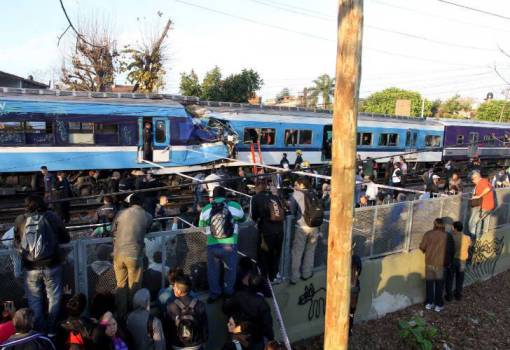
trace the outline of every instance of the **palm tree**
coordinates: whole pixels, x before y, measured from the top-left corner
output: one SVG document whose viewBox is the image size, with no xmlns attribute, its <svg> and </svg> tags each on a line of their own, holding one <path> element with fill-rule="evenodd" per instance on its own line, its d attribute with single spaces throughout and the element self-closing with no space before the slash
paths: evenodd
<svg viewBox="0 0 510 350">
<path fill-rule="evenodd" d="M 322 100 L 322 108 L 327 109 L 332 105 L 331 101 L 334 94 L 334 88 L 335 82 L 333 78 L 327 74 L 323 74 L 313 81 L 314 86 L 308 88 L 309 96 L 310 100 L 317 103 L 319 96 Z"/>
</svg>

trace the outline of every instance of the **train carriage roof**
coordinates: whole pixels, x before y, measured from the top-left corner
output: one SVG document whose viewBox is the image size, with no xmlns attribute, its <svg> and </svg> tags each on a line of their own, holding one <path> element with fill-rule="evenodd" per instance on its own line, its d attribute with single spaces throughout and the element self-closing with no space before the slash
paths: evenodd
<svg viewBox="0 0 510 350">
<path fill-rule="evenodd" d="M 445 126 L 455 126 L 474 127 L 493 128 L 510 129 L 510 123 L 502 123 L 486 121 L 469 120 L 455 119 L 438 119 L 438 122 Z"/>
<path fill-rule="evenodd" d="M 42 113 L 46 114 L 93 115 L 105 115 L 147 117 L 167 116 L 170 114 L 174 117 L 186 117 L 188 116 L 183 105 L 173 100 L 167 100 L 143 98 L 126 98 L 116 94 L 96 95 L 79 93 L 60 92 L 51 94 L 20 93 L 16 94 L 11 91 L 3 91 L 0 87 L 0 114 L 14 113 L 19 114 Z M 48 90 L 35 90 L 45 92 Z"/>
<path fill-rule="evenodd" d="M 306 110 L 283 110 L 260 108 L 242 108 L 220 107 L 206 107 L 208 110 L 207 116 L 225 120 L 236 121 L 252 121 L 274 123 L 312 124 L 327 125 L 332 123 L 332 116 L 330 112 L 317 112 Z M 443 126 L 436 121 L 413 117 L 401 117 L 380 115 L 363 113 L 358 113 L 358 124 L 362 126 L 375 127 L 391 127 L 400 128 L 404 125 L 405 128 L 425 128 L 437 130 L 442 130 Z"/>
</svg>

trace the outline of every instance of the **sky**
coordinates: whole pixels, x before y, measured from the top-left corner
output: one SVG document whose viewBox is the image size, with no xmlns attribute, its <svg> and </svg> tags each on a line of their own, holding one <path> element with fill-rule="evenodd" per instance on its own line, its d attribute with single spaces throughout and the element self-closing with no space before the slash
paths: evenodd
<svg viewBox="0 0 510 350">
<path fill-rule="evenodd" d="M 119 46 L 139 41 L 143 33 L 162 27 L 168 17 L 173 21 L 166 51 L 168 57 L 165 93 L 179 93 L 180 73 L 194 69 L 200 77 L 215 66 L 220 67 L 224 76 L 251 68 L 258 71 L 265 83 L 259 93 L 265 99 L 273 98 L 285 87 L 294 95 L 311 85 L 313 80 L 323 73 L 335 75 L 337 0 L 83 0 L 63 0 L 71 20 L 76 24 L 85 19 L 95 17 L 109 25 Z M 493 71 L 495 66 L 505 80 L 510 81 L 510 58 L 501 53 L 498 47 L 510 53 L 510 20 L 466 10 L 435 0 L 364 0 L 364 20 L 361 97 L 392 86 L 419 91 L 429 99 L 446 98 L 458 94 L 480 101 L 491 91 L 496 98 L 503 98 L 503 91 L 509 85 Z M 58 0 L 3 0 L 0 13 L 0 70 L 26 77 L 30 74 L 45 81 L 52 78 L 57 80 L 63 56 L 71 47 L 75 36 L 69 31 L 57 47 L 57 38 L 68 27 Z M 510 17 L 510 0 L 451 0 L 458 3 Z M 125 83 L 122 76 L 117 83 Z"/>
</svg>

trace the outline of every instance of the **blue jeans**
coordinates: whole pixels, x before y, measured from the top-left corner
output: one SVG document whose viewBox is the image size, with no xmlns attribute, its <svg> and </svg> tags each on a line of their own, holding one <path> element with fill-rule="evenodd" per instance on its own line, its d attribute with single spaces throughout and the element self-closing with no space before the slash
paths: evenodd
<svg viewBox="0 0 510 350">
<path fill-rule="evenodd" d="M 55 266 L 57 267 L 25 271 L 25 290 L 29 306 L 34 312 L 35 319 L 34 324 L 35 330 L 52 334 L 56 333 L 57 320 L 60 309 L 60 304 L 63 292 L 62 283 L 62 265 Z M 45 312 L 44 308 L 45 302 L 45 297 L 47 297 L 48 303 L 48 319 L 45 321 Z"/>
<path fill-rule="evenodd" d="M 227 295 L 232 295 L 234 291 L 234 287 L 236 279 L 237 263 L 238 258 L 237 255 L 237 246 L 228 244 L 217 244 L 215 245 L 208 246 L 208 264 L 207 269 L 208 273 L 209 293 L 211 298 L 217 298 L 223 293 Z M 221 281 L 221 272 L 224 263 L 225 266 L 224 275 L 224 288 L 222 288 Z"/>
<path fill-rule="evenodd" d="M 470 235 L 475 239 L 479 239 L 483 234 L 487 230 L 491 211 L 487 211 L 483 210 L 478 207 L 474 207 L 476 208 L 471 208 L 471 212 L 468 227 Z"/>
</svg>

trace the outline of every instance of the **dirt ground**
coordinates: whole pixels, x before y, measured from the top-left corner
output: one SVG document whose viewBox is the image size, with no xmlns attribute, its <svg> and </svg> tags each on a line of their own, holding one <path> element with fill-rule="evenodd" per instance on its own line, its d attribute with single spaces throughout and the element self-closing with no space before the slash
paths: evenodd
<svg viewBox="0 0 510 350">
<path fill-rule="evenodd" d="M 396 349 L 410 349 L 398 336 L 398 321 L 403 320 L 409 320 L 415 315 L 420 315 L 431 325 L 437 328 L 439 333 L 436 339 L 434 349 L 474 349 L 478 350 L 493 349 L 510 349 L 510 271 L 506 271 L 487 281 L 474 284 L 465 288 L 463 301 L 454 301 L 446 304 L 444 309 L 441 313 L 425 310 L 422 305 L 415 305 L 403 310 L 387 315 L 381 319 L 365 322 L 354 326 L 349 348 L 355 350 Z M 322 349 L 323 337 L 319 336 L 295 344 L 295 350 L 309 350 Z"/>
</svg>

